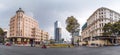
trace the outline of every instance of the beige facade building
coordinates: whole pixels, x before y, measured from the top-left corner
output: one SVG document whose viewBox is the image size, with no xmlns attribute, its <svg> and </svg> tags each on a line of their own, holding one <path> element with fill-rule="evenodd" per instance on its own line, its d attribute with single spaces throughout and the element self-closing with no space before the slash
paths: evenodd
<svg viewBox="0 0 120 55">
<path fill-rule="evenodd" d="M 4 28 L 3 31 L 5 32 L 5 36 L 6 38 L 10 36 L 9 34 L 9 30 L 6 28 Z"/>
<path fill-rule="evenodd" d="M 26 15 L 25 14 L 25 13 L 20 7 L 18 11 L 16 11 L 16 15 L 11 18 L 10 21 L 10 25 L 9 23 L 10 27 L 10 38 L 9 36 L 10 41 L 14 44 L 24 44 L 37 43 L 41 43 L 39 42 L 48 40 L 49 35 L 48 32 L 46 32 L 40 29 L 39 26 L 38 22 L 33 18 Z"/>
<path fill-rule="evenodd" d="M 104 45 L 111 45 L 112 43 L 113 42 L 109 39 L 111 38 L 105 37 L 102 35 L 103 31 L 102 29 L 104 25 L 108 23 L 109 22 L 113 23 L 119 20 L 120 18 L 120 14 L 114 11 L 104 7 L 102 7 L 98 9 L 87 19 L 87 22 L 83 25 L 81 35 L 82 33 L 82 41 L 85 43 L 83 44 L 90 45 L 94 44 L 103 46 Z"/>
<path fill-rule="evenodd" d="M 3 29 L 4 33 L 4 41 L 7 42 L 8 40 L 7 39 L 9 36 L 9 30 L 5 28 Z"/>
</svg>

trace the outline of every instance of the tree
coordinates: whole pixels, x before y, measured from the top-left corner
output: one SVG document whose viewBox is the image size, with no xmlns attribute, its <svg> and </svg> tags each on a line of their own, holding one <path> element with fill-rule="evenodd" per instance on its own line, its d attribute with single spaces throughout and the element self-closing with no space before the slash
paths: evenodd
<svg viewBox="0 0 120 55">
<path fill-rule="evenodd" d="M 81 41 L 79 39 L 75 42 L 79 43 Z"/>
<path fill-rule="evenodd" d="M 104 35 L 102 36 L 110 36 L 108 37 L 112 36 L 112 29 L 114 28 L 113 25 L 114 24 L 108 23 L 106 24 L 105 24 L 102 30 L 105 32 L 101 33 Z M 111 40 L 110 42 L 112 43 Z M 107 43 L 108 45 L 108 42 Z"/>
<path fill-rule="evenodd" d="M 120 35 L 120 20 L 116 23 L 118 23 L 118 35 Z"/>
<path fill-rule="evenodd" d="M 120 20 L 116 22 L 111 24 L 112 23 L 105 24 L 104 28 L 103 26 L 103 32 L 104 30 L 103 36 L 114 36 L 115 41 L 116 39 L 115 43 L 117 43 L 117 38 L 119 34 L 120 36 Z"/>
<path fill-rule="evenodd" d="M 111 36 L 112 35 L 112 31 L 113 27 L 111 23 L 107 23 L 109 24 L 105 24 L 102 30 L 104 31 L 103 34 L 103 36 Z"/>
<path fill-rule="evenodd" d="M 50 44 L 55 44 L 55 41 L 52 39 L 50 39 Z"/>
<path fill-rule="evenodd" d="M 64 38 L 62 38 L 61 41 L 64 42 Z"/>
<path fill-rule="evenodd" d="M 112 30 L 114 35 L 120 35 L 119 31 L 120 33 L 120 19 L 119 21 L 114 23 L 113 26 L 114 28 Z"/>
<path fill-rule="evenodd" d="M 4 41 L 4 30 L 3 32 L 2 28 L 0 28 L 0 43 L 3 43 Z"/>
<path fill-rule="evenodd" d="M 69 16 L 66 20 L 66 30 L 70 33 L 71 33 L 73 39 L 73 36 L 73 35 L 76 29 L 78 29 L 80 25 L 76 19 L 76 17 L 75 19 L 72 15 L 70 18 Z M 73 41 L 72 39 L 72 44 L 73 42 Z"/>
<path fill-rule="evenodd" d="M 1 36 L 4 32 L 1 27 L 0 29 L 0 34 Z"/>
<path fill-rule="evenodd" d="M 120 20 L 112 24 L 111 23 L 105 24 L 105 26 L 103 28 L 104 33 L 102 34 L 105 36 L 112 36 L 118 34 L 116 35 L 120 35 Z"/>
</svg>

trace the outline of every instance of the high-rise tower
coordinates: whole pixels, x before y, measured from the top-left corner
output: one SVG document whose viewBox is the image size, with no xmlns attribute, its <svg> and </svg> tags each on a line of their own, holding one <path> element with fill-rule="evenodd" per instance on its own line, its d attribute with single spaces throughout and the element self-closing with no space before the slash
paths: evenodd
<svg viewBox="0 0 120 55">
<path fill-rule="evenodd" d="M 58 21 L 57 20 L 54 24 L 54 29 L 55 27 L 54 32 L 55 36 L 53 37 L 55 37 L 55 41 L 59 43 L 60 42 L 62 33 L 61 32 L 62 28 L 61 30 L 61 23 Z"/>
</svg>

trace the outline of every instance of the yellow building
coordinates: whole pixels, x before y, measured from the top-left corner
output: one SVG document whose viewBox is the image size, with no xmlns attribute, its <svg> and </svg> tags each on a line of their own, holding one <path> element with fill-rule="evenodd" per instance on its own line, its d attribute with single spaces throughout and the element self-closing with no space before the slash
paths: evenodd
<svg viewBox="0 0 120 55">
<path fill-rule="evenodd" d="M 10 38 L 9 36 L 10 41 L 14 44 L 24 44 L 25 45 L 26 44 L 27 45 L 31 43 L 36 43 L 34 42 L 38 43 L 42 40 L 40 39 L 47 38 L 41 41 L 43 41 L 48 40 L 49 34 L 48 33 L 40 29 L 39 26 L 38 22 L 33 18 L 26 15 L 25 14 L 25 13 L 20 7 L 18 11 L 16 11 L 16 15 L 11 18 L 10 21 L 10 25 L 9 23 L 10 27 Z M 41 34 L 43 33 L 47 33 L 48 34 Z"/>
</svg>

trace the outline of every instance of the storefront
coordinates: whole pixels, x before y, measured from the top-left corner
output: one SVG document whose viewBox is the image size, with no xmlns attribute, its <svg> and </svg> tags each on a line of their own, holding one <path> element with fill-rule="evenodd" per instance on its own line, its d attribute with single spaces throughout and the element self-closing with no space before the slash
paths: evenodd
<svg viewBox="0 0 120 55">
<path fill-rule="evenodd" d="M 32 44 L 34 44 L 34 38 L 30 38 L 20 37 L 9 37 L 11 38 L 7 38 L 9 39 L 11 44 L 16 45 L 30 46 Z"/>
</svg>

